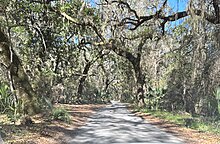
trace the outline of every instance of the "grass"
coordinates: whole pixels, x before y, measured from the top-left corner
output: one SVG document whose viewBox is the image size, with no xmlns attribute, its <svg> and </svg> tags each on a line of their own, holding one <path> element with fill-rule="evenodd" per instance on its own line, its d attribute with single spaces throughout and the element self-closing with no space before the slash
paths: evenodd
<svg viewBox="0 0 220 144">
<path fill-rule="evenodd" d="M 216 134 L 220 134 L 220 121 L 205 120 L 200 117 L 192 117 L 190 114 L 186 113 L 174 113 L 165 111 L 161 111 L 157 110 L 158 111 L 152 110 L 151 110 L 144 108 L 135 108 L 135 110 L 143 113 L 147 113 L 153 116 L 157 117 L 161 119 L 166 120 L 172 123 L 177 124 L 181 126 L 191 128 L 199 131 L 206 132 L 210 132 Z"/>
<path fill-rule="evenodd" d="M 193 122 L 191 126 L 190 127 L 190 128 L 205 132 L 211 132 L 216 134 L 220 134 L 220 127 L 219 129 L 220 125 L 220 121 L 213 123 L 208 121 L 204 122 L 202 121 L 198 121 L 200 122 Z"/>
</svg>

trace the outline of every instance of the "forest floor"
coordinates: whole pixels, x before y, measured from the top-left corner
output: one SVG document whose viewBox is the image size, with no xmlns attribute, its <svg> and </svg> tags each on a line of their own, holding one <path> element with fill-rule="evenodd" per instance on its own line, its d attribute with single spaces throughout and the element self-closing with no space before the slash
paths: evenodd
<svg viewBox="0 0 220 144">
<path fill-rule="evenodd" d="M 60 144 L 65 143 L 62 138 L 67 135 L 71 134 L 72 130 L 73 130 L 84 125 L 85 125 L 87 118 L 96 112 L 97 109 L 104 106 L 105 105 L 96 105 L 92 104 L 86 105 L 73 105 L 61 104 L 63 105 L 58 105 L 55 107 L 61 107 L 66 109 L 70 115 L 71 120 L 69 124 L 61 121 L 52 121 L 48 120 L 49 116 L 40 114 L 42 115 L 37 115 L 32 118 L 34 122 L 34 124 L 27 126 L 18 124 L 2 124 L 0 125 L 0 129 L 2 129 L 3 133 L 1 133 L 2 136 L 5 143 L 12 144 Z M 1 116 L 0 121 L 4 121 L 3 116 Z"/>
<path fill-rule="evenodd" d="M 58 121 L 48 121 L 47 116 L 43 115 L 38 115 L 33 118 L 34 124 L 28 126 L 16 124 L 1 124 L 0 128 L 3 131 L 2 136 L 6 143 L 19 144 L 62 144 L 66 143 L 63 138 L 73 135 L 73 131 L 79 128 L 84 127 L 87 122 L 88 118 L 94 115 L 99 113 L 98 109 L 105 107 L 105 105 L 60 105 L 57 107 L 64 107 L 70 113 L 71 117 L 70 123 L 68 124 L 64 122 Z M 146 113 L 135 112 L 134 114 L 146 120 L 150 124 L 155 125 L 164 131 L 184 140 L 186 143 L 193 144 L 216 144 L 220 143 L 220 136 L 211 133 L 207 133 L 201 132 L 180 126 L 169 122 L 162 119 L 157 118 Z M 3 121 L 3 116 L 1 116 L 0 121 Z"/>
</svg>

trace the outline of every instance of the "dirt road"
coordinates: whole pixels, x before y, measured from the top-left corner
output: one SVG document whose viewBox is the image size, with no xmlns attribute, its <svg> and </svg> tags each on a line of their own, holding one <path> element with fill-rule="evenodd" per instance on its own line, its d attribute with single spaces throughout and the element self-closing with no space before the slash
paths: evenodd
<svg viewBox="0 0 220 144">
<path fill-rule="evenodd" d="M 128 111 L 125 104 L 120 103 L 113 100 L 112 105 L 110 105 L 101 109 L 95 114 L 90 117 L 86 125 L 75 130 L 73 137 L 72 137 L 67 140 L 69 144 L 156 144 L 154 143 L 161 144 L 180 144 L 184 143 L 184 141 L 170 134 L 165 132 L 143 120 L 142 118 L 136 116 Z"/>
</svg>

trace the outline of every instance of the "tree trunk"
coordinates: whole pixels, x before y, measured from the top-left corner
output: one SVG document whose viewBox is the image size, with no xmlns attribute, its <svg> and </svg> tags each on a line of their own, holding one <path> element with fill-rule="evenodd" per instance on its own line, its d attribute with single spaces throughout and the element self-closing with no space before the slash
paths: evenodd
<svg viewBox="0 0 220 144">
<path fill-rule="evenodd" d="M 139 104 L 139 101 L 141 106 L 146 106 L 146 104 L 144 100 L 145 96 L 144 98 L 144 90 L 145 78 L 143 74 L 142 73 L 140 65 L 140 61 L 136 61 L 138 62 L 132 63 L 134 68 L 136 80 L 137 86 L 136 99 Z"/>
<path fill-rule="evenodd" d="M 1 63 L 5 65 L 7 68 L 11 76 L 10 76 L 12 81 L 13 81 L 16 92 L 16 94 L 20 100 L 24 103 L 24 108 L 22 111 L 26 114 L 30 115 L 38 113 L 40 111 L 39 106 L 37 102 L 37 98 L 36 95 L 29 82 L 28 77 L 23 68 L 20 60 L 14 51 L 10 47 L 10 42 L 4 32 L 0 30 L 0 51 Z"/>
<path fill-rule="evenodd" d="M 97 60 L 102 58 L 109 53 L 103 53 L 103 50 L 100 50 L 98 54 L 97 54 L 95 59 L 92 60 L 87 62 L 85 68 L 84 66 L 83 74 L 79 81 L 79 84 L 77 92 L 77 100 L 80 104 L 81 100 L 81 98 L 83 90 L 83 87 L 86 79 L 88 75 L 88 73 L 90 69 L 90 68 Z"/>
<path fill-rule="evenodd" d="M 77 92 L 77 101 L 80 102 L 81 100 L 82 93 L 83 91 L 83 87 L 88 74 L 90 68 L 92 64 L 91 62 L 88 62 L 85 67 L 83 71 L 83 76 L 80 78 Z"/>
<path fill-rule="evenodd" d="M 186 112 L 192 114 L 194 117 L 195 113 L 195 109 L 194 104 L 190 101 L 189 101 L 186 106 Z"/>
<path fill-rule="evenodd" d="M 186 112 L 191 113 L 189 114 L 195 115 L 195 104 L 191 95 L 189 93 L 188 96 L 186 98 L 185 104 L 185 108 Z"/>
<path fill-rule="evenodd" d="M 142 106 L 146 106 L 146 104 L 144 100 L 144 90 L 145 78 L 142 72 L 140 64 L 141 60 L 141 50 L 143 46 L 142 43 L 138 46 L 138 53 L 136 58 L 132 53 L 131 53 L 127 51 L 121 49 L 117 49 L 117 46 L 113 45 L 112 48 L 113 51 L 118 55 L 127 59 L 132 65 L 134 69 L 137 86 L 136 99 L 136 101 L 138 104 L 140 101 Z"/>
</svg>

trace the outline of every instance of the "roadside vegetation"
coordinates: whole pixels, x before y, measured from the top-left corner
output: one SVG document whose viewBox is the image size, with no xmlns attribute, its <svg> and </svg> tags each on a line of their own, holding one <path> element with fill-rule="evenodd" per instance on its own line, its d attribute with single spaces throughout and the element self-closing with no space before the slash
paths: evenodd
<svg viewBox="0 0 220 144">
<path fill-rule="evenodd" d="M 82 126 L 86 123 L 86 119 L 97 109 L 104 106 L 102 105 L 91 105 L 93 104 L 88 105 L 84 104 L 85 105 L 77 105 L 61 104 L 57 104 L 52 112 L 45 112 L 30 117 L 30 118 L 26 117 L 22 117 L 18 120 L 16 122 L 12 122 L 6 115 L 0 115 L 0 125 L 1 135 L 3 138 L 5 143 L 12 144 L 24 144 L 28 143 L 47 144 L 57 144 L 64 143 L 65 136 L 71 135 L 78 127 Z"/>
<path fill-rule="evenodd" d="M 171 123 L 176 124 L 182 127 L 185 127 L 197 130 L 201 132 L 211 132 L 211 133 L 220 135 L 220 121 L 218 117 L 214 118 L 210 118 L 204 117 L 197 115 L 198 116 L 193 116 L 188 113 L 184 112 L 170 112 L 158 110 L 151 110 L 144 108 L 140 108 L 140 107 L 138 108 L 134 108 L 135 113 L 136 112 L 140 112 L 146 114 L 150 114 L 150 115 L 161 119 Z"/>
</svg>

